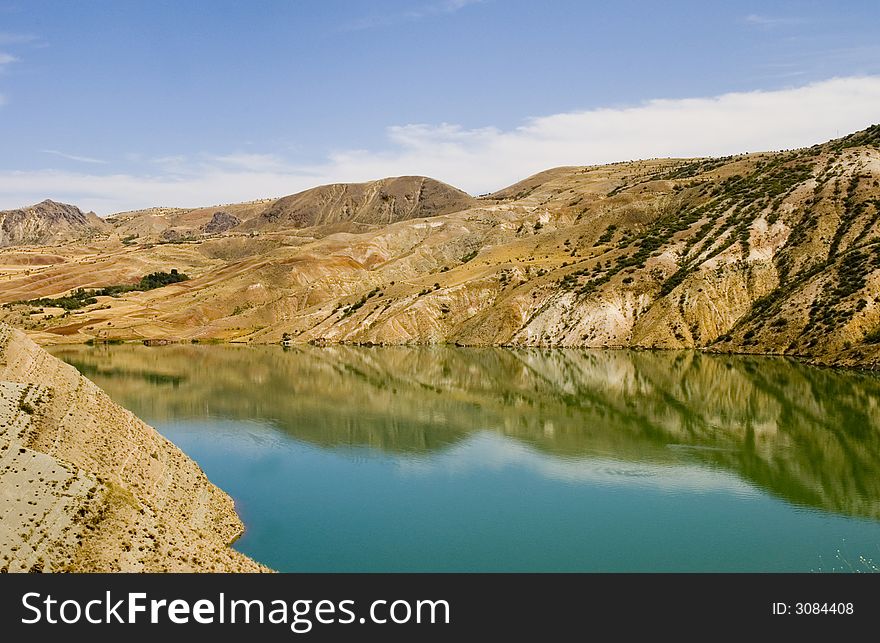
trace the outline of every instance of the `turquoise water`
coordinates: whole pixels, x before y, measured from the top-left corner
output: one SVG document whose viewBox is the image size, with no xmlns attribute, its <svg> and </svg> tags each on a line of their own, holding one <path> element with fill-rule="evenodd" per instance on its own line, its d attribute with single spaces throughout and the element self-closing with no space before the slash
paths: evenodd
<svg viewBox="0 0 880 643">
<path fill-rule="evenodd" d="M 880 558 L 880 380 L 871 376 L 806 367 L 783 359 L 650 352 L 439 348 L 269 347 L 195 346 L 127 346 L 56 348 L 52 352 L 78 367 L 118 401 L 161 431 L 201 465 L 211 479 L 233 497 L 247 530 L 235 547 L 278 571 L 869 571 Z"/>
</svg>

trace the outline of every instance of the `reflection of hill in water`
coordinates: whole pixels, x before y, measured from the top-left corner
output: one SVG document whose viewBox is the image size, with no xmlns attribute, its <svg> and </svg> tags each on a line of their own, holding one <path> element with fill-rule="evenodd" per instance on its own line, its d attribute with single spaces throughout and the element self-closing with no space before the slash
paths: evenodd
<svg viewBox="0 0 880 643">
<path fill-rule="evenodd" d="M 302 347 L 286 351 L 273 347 L 187 346 L 161 347 L 119 346 L 104 348 L 56 348 L 53 353 L 76 365 L 115 399 L 148 420 L 211 416 L 269 421 L 297 438 L 321 445 L 363 444 L 393 452 L 422 452 L 441 449 L 475 431 L 488 430 L 514 437 L 559 457 L 599 455 L 639 462 L 699 462 L 728 469 L 757 485 L 794 502 L 852 515 L 880 518 L 880 380 L 868 375 L 811 368 L 777 358 L 704 355 L 699 353 L 519 349 Z"/>
</svg>

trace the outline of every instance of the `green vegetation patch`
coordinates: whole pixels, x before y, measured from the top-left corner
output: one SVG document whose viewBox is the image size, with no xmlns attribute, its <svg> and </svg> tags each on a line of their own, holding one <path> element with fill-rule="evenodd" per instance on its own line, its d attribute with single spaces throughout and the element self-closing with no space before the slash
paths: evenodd
<svg viewBox="0 0 880 643">
<path fill-rule="evenodd" d="M 109 296 L 114 297 L 127 292 L 152 290 L 168 285 L 185 281 L 189 279 L 187 275 L 173 269 L 169 272 L 155 272 L 142 277 L 137 284 L 113 285 L 98 289 L 88 289 L 79 288 L 67 295 L 56 298 L 42 298 L 24 301 L 13 302 L 19 304 L 25 304 L 37 307 L 58 307 L 68 311 L 77 309 L 97 303 L 97 296 Z"/>
</svg>

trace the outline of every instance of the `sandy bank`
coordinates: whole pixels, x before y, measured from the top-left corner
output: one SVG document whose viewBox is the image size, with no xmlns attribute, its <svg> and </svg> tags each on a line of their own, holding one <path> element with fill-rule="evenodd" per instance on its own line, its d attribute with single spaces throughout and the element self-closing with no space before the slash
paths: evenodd
<svg viewBox="0 0 880 643">
<path fill-rule="evenodd" d="M 244 530 L 230 497 L 212 484 L 198 466 L 157 431 L 115 403 L 102 390 L 71 367 L 48 354 L 19 331 L 0 324 L 0 571 L 253 572 L 267 569 L 228 547 Z"/>
</svg>

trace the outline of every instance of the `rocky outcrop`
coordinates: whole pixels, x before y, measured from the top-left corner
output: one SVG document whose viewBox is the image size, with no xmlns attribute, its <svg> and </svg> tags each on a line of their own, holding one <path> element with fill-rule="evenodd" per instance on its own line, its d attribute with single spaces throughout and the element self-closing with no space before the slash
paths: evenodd
<svg viewBox="0 0 880 643">
<path fill-rule="evenodd" d="M 29 571 L 259 571 L 265 568 L 228 547 L 244 529 L 228 496 L 213 485 L 195 463 L 153 429 L 116 403 L 75 369 L 46 353 L 19 331 L 0 324 L 0 518 L 0 571 Z"/>
<path fill-rule="evenodd" d="M 210 221 L 201 227 L 201 231 L 207 234 L 218 234 L 229 230 L 235 227 L 241 223 L 241 219 L 225 211 L 220 210 L 214 213 Z"/>
<path fill-rule="evenodd" d="M 14 210 L 0 211 L 0 246 L 48 245 L 89 238 L 108 234 L 112 228 L 93 213 L 84 213 L 75 206 L 45 200 L 38 204 L 28 207 Z"/>
</svg>

